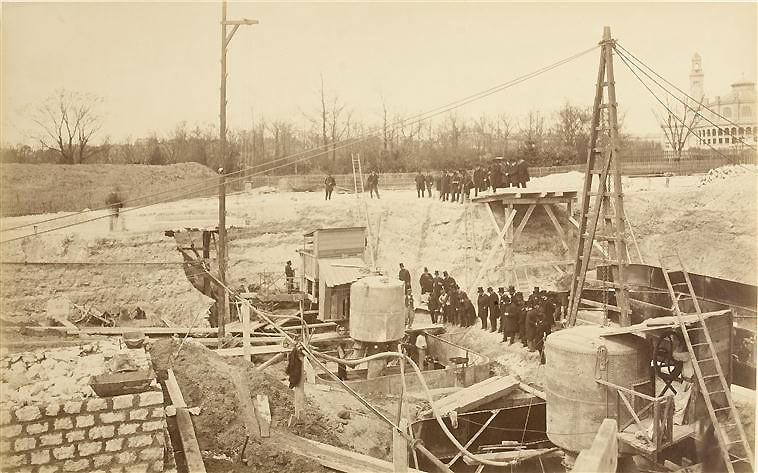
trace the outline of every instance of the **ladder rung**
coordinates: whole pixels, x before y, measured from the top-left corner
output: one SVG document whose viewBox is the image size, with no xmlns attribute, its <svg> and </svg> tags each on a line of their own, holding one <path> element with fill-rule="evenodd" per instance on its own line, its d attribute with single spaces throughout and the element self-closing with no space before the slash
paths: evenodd
<svg viewBox="0 0 758 473">
<path fill-rule="evenodd" d="M 705 379 L 718 378 L 719 376 L 720 375 L 717 374 L 713 375 L 703 376 L 704 381 Z"/>
<path fill-rule="evenodd" d="M 596 234 L 594 239 L 600 241 L 617 241 L 624 240 L 624 238 L 623 237 L 606 235 L 598 235 Z M 584 238 L 589 238 L 589 234 L 584 233 Z"/>
<path fill-rule="evenodd" d="M 719 390 L 717 391 L 713 391 L 708 393 L 709 397 L 718 394 L 725 394 L 725 390 Z"/>
<path fill-rule="evenodd" d="M 591 175 L 592 174 L 600 175 L 604 172 L 602 170 L 596 169 L 592 169 L 589 171 Z M 610 169 L 608 173 L 609 175 L 611 174 Z"/>
<path fill-rule="evenodd" d="M 599 108 L 607 108 L 614 107 L 618 104 L 614 103 L 603 103 L 601 104 L 600 104 Z"/>
<path fill-rule="evenodd" d="M 714 412 L 724 411 L 725 410 L 731 410 L 731 407 L 722 407 L 724 408 L 720 408 L 714 409 Z"/>
<path fill-rule="evenodd" d="M 701 327 L 690 327 L 686 329 L 689 333 L 689 331 L 701 330 L 705 330 L 705 328 Z"/>
<path fill-rule="evenodd" d="M 708 358 L 704 359 L 698 360 L 698 363 L 702 363 L 710 361 L 714 361 L 716 359 L 714 358 Z"/>
<path fill-rule="evenodd" d="M 701 346 L 710 345 L 710 344 L 706 342 L 704 343 L 698 343 L 692 344 L 690 345 L 694 347 L 697 346 Z"/>
</svg>

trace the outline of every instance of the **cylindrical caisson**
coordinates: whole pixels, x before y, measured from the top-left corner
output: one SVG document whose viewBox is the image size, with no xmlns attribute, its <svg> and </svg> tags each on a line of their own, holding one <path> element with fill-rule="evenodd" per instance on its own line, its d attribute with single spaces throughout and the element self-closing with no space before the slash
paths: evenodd
<svg viewBox="0 0 758 473">
<path fill-rule="evenodd" d="M 403 281 L 385 276 L 373 276 L 361 279 L 352 284 L 350 291 L 350 334 L 353 339 L 365 342 L 387 342 L 402 339 L 404 335 L 405 321 L 404 286 Z"/>
<path fill-rule="evenodd" d="M 590 447 L 597 431 L 605 418 L 616 418 L 617 411 L 620 424 L 631 418 L 622 401 L 618 399 L 614 391 L 595 381 L 596 375 L 613 384 L 651 395 L 651 361 L 649 344 L 644 338 L 629 334 L 600 338 L 603 328 L 595 326 L 579 326 L 554 333 L 547 337 L 545 344 L 546 367 L 545 371 L 547 424 L 547 436 L 554 444 L 566 450 L 577 452 Z M 627 399 L 634 405 L 640 406 L 640 399 L 634 400 L 627 394 Z"/>
</svg>

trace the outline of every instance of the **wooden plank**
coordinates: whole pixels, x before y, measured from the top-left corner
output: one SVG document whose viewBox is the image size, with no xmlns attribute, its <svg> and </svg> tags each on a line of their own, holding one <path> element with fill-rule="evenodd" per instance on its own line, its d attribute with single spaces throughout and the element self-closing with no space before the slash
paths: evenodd
<svg viewBox="0 0 758 473">
<path fill-rule="evenodd" d="M 250 323 L 250 307 L 245 303 L 239 305 L 239 310 L 242 320 L 242 338 L 243 358 L 247 361 L 252 361 L 252 357 L 250 349 L 251 346 L 250 341 L 251 324 Z"/>
<path fill-rule="evenodd" d="M 268 396 L 263 394 L 256 394 L 255 409 L 259 427 L 260 427 L 261 437 L 266 438 L 270 437 L 271 414 Z"/>
<path fill-rule="evenodd" d="M 190 414 L 186 408 L 177 409 L 176 420 L 185 459 L 187 466 L 187 471 L 194 473 L 205 473 L 206 471 L 197 439 L 195 433 Z"/>
<path fill-rule="evenodd" d="M 283 353 L 278 353 L 265 362 L 255 368 L 261 371 L 285 358 L 287 354 Z"/>
<path fill-rule="evenodd" d="M 80 329 L 77 326 L 65 318 L 66 317 L 52 315 L 48 314 L 48 317 L 57 322 L 68 329 L 76 330 Z"/>
<path fill-rule="evenodd" d="M 477 454 L 476 456 L 486 460 L 499 461 L 523 461 L 545 455 L 550 454 L 559 450 L 558 448 L 542 448 L 540 449 L 530 449 L 498 452 L 482 454 Z M 464 456 L 464 462 L 468 465 L 476 465 L 481 463 Z"/>
<path fill-rule="evenodd" d="M 453 411 L 460 413 L 468 412 L 491 401 L 506 396 L 519 387 L 519 383 L 514 377 L 506 377 L 496 376 L 482 381 L 435 402 L 434 407 L 440 415 L 445 415 Z"/>
<path fill-rule="evenodd" d="M 300 445 L 286 445 L 293 448 L 297 453 L 314 459 L 324 466 L 330 468 L 347 473 L 390 473 L 394 471 L 392 462 L 382 460 L 366 455 L 361 454 L 336 447 L 300 437 L 296 437 Z M 419 470 L 408 468 L 408 472 L 413 473 L 424 473 Z"/>
<path fill-rule="evenodd" d="M 524 383 L 519 383 L 519 388 L 524 391 L 534 395 L 535 396 L 543 400 L 546 400 L 546 396 L 544 392 L 538 390 Z"/>
<path fill-rule="evenodd" d="M 165 383 L 169 396 L 172 405 L 177 408 L 186 408 L 187 406 L 184 400 L 177 381 L 175 377 L 174 373 L 172 369 L 167 369 L 167 378 Z"/>
<path fill-rule="evenodd" d="M 616 471 L 619 453 L 618 449 L 617 426 L 616 420 L 612 419 L 605 419 L 598 430 L 590 448 L 580 452 L 575 462 L 572 472 L 583 473 L 603 473 Z"/>
<path fill-rule="evenodd" d="M 625 327 L 608 329 L 599 335 L 603 337 L 634 333 L 640 333 L 673 328 L 679 328 L 679 323 L 675 316 L 665 316 L 663 317 L 657 317 L 648 319 L 641 323 Z M 697 314 L 681 316 L 686 325 L 690 323 L 695 323 L 699 321 Z M 701 315 L 705 319 L 726 314 L 729 310 L 708 312 Z"/>
<path fill-rule="evenodd" d="M 278 345 L 267 345 L 265 346 L 254 346 L 250 348 L 251 355 L 261 355 L 283 353 L 291 351 L 291 349 Z M 240 346 L 239 348 L 231 348 L 214 350 L 217 354 L 224 357 L 243 356 L 243 350 Z"/>
</svg>

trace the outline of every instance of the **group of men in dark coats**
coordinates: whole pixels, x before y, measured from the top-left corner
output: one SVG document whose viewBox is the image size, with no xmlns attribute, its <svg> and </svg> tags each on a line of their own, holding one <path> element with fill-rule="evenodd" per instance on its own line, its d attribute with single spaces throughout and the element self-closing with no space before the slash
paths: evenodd
<svg viewBox="0 0 758 473">
<path fill-rule="evenodd" d="M 465 327 L 472 326 L 476 319 L 476 309 L 467 294 L 459 287 L 454 278 L 444 271 L 440 277 L 439 271 L 435 270 L 433 275 L 425 268 L 419 280 L 422 296 L 428 295 L 428 306 L 432 323 L 449 323 Z"/>
<path fill-rule="evenodd" d="M 539 351 L 542 357 L 544 339 L 551 331 L 555 322 L 561 319 L 561 306 L 556 294 L 545 291 L 535 287 L 533 292 L 525 302 L 522 292 L 517 292 L 513 286 L 509 286 L 507 293 L 501 286 L 495 294 L 492 287 L 488 287 L 486 293 L 482 287 L 478 288 L 477 308 L 482 330 L 487 330 L 489 321 L 490 332 L 503 332 L 503 342 L 509 339 L 512 345 L 518 335 L 523 346 L 527 347 L 531 351 Z M 501 323 L 498 329 L 498 319 Z"/>
<path fill-rule="evenodd" d="M 434 185 L 434 176 L 430 173 L 424 175 L 420 170 L 414 180 L 416 185 L 417 195 L 418 198 L 424 198 L 426 193 L 430 199 L 432 196 L 432 188 Z"/>
<path fill-rule="evenodd" d="M 526 183 L 530 180 L 527 163 L 522 159 L 508 158 L 504 160 L 500 159 L 493 160 L 491 164 L 486 167 L 480 165 L 474 170 L 473 177 L 475 192 L 475 196 L 481 191 L 491 189 L 494 193 L 500 188 L 516 187 L 519 188 L 526 188 Z"/>
</svg>

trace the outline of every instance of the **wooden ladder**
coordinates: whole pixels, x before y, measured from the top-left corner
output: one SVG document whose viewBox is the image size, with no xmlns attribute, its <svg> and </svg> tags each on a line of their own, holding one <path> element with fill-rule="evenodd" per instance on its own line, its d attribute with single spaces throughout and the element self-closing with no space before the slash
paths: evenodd
<svg viewBox="0 0 758 473">
<path fill-rule="evenodd" d="M 716 434 L 728 473 L 739 471 L 755 471 L 753 454 L 737 411 L 733 403 L 729 384 L 726 380 L 709 332 L 701 311 L 690 277 L 677 253 L 660 257 L 660 264 L 673 306 L 673 311 L 679 323 L 693 365 L 694 371 Z M 695 310 L 695 314 L 682 314 L 679 305 L 680 294 L 691 300 Z M 683 315 L 697 315 L 697 322 L 689 325 L 683 319 Z M 681 273 L 684 281 L 672 283 L 672 276 L 676 273 Z M 695 344 L 690 336 L 695 335 Z M 681 287 L 682 291 L 676 291 L 676 287 Z"/>
<path fill-rule="evenodd" d="M 374 272 L 376 269 L 376 254 L 373 242 L 373 234 L 370 221 L 366 199 L 361 199 L 361 197 L 364 192 L 364 186 L 360 154 L 351 154 L 351 158 L 353 171 L 354 185 L 354 190 L 359 203 L 360 210 L 363 216 L 366 228 L 368 234 L 366 240 L 367 249 L 371 260 L 371 268 Z"/>
<path fill-rule="evenodd" d="M 571 286 L 567 318 L 568 327 L 575 324 L 582 296 L 593 247 L 596 241 L 605 241 L 608 245 L 608 257 L 600 262 L 611 265 L 616 292 L 617 305 L 608 308 L 620 313 L 620 325 L 625 326 L 630 325 L 628 297 L 625 281 L 625 270 L 628 263 L 624 229 L 624 212 L 621 179 L 621 168 L 618 155 L 619 149 L 617 106 L 613 68 L 613 51 L 615 43 L 610 34 L 610 29 L 606 26 L 603 36 L 591 126 L 591 131 L 581 204 L 577 250 Z M 597 234 L 601 211 L 603 216 L 602 234 Z"/>
<path fill-rule="evenodd" d="M 359 199 L 364 192 L 364 187 L 360 155 L 351 153 L 352 167 L 353 171 L 354 185 L 354 190 Z"/>
</svg>

